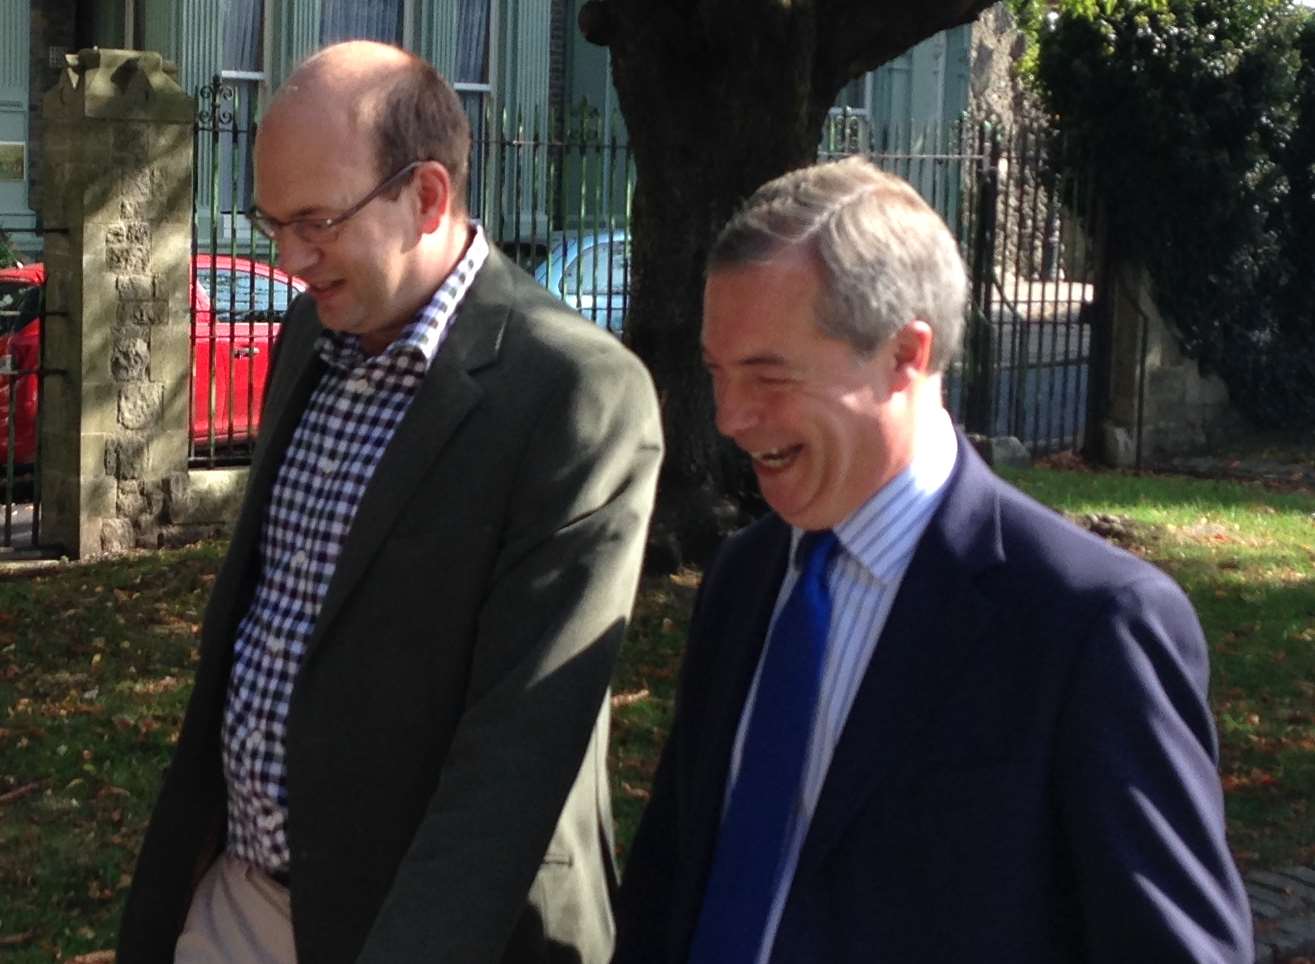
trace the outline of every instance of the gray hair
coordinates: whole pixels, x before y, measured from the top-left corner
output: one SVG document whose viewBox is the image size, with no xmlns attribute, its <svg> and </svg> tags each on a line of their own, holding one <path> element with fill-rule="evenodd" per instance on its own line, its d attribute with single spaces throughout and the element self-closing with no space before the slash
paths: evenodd
<svg viewBox="0 0 1315 964">
<path fill-rule="evenodd" d="M 863 157 L 851 157 L 790 172 L 760 187 L 726 225 L 715 242 L 709 258 L 709 271 L 769 261 L 791 248 L 802 247 L 816 257 L 825 280 L 816 319 L 824 333 L 847 342 L 859 356 L 868 357 L 910 321 L 921 319 L 933 329 L 931 371 L 942 371 L 958 356 L 968 293 L 966 271 L 955 241 L 944 223 L 907 182 L 880 169 Z"/>
</svg>

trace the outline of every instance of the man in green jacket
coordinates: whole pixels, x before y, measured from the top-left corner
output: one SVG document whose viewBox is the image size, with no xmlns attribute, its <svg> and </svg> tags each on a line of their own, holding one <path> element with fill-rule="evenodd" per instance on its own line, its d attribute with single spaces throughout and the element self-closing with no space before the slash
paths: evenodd
<svg viewBox="0 0 1315 964">
<path fill-rule="evenodd" d="M 492 248 L 464 208 L 470 131 L 456 95 L 429 64 L 394 47 L 357 41 L 325 49 L 298 68 L 273 101 L 256 137 L 254 225 L 278 243 L 280 266 L 309 283 L 283 324 L 244 504 L 205 617 L 195 691 L 140 856 L 120 935 L 119 961 L 144 961 L 605 961 L 612 950 L 609 895 L 615 883 L 606 770 L 608 681 L 635 592 L 661 448 L 658 410 L 647 372 L 616 340 L 562 307 Z"/>
</svg>

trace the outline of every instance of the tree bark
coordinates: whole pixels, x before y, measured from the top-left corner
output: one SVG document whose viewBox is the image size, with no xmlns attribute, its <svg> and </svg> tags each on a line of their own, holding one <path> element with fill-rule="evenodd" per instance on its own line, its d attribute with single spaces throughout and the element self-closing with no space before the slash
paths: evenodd
<svg viewBox="0 0 1315 964">
<path fill-rule="evenodd" d="M 659 514 L 681 542 L 685 556 L 698 560 L 715 542 L 714 508 L 719 497 L 753 498 L 743 487 L 752 476 L 714 431 L 710 385 L 701 365 L 700 334 L 705 260 L 717 233 L 742 201 L 766 180 L 815 161 L 824 120 L 844 84 L 942 29 L 970 20 L 992 0 L 902 0 L 898 3 L 825 0 L 593 0 L 581 10 L 580 25 L 588 41 L 611 47 L 614 83 L 630 137 L 637 173 L 632 213 L 632 286 L 626 325 L 626 340 L 648 365 L 662 400 L 667 452 L 660 488 Z"/>
</svg>

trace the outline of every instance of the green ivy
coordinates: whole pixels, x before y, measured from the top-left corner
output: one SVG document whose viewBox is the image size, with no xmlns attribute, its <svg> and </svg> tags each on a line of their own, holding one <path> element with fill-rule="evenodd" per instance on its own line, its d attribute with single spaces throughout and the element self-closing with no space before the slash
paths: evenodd
<svg viewBox="0 0 1315 964">
<path fill-rule="evenodd" d="M 8 234 L 2 229 L 0 229 L 0 267 L 7 267 L 16 264 L 19 260 L 18 252 Z"/>
<path fill-rule="evenodd" d="M 1157 302 L 1177 328 L 1184 351 L 1224 378 L 1236 403 L 1260 424 L 1308 423 L 1315 414 L 1315 339 L 1309 319 L 1315 300 L 1315 26 L 1307 13 L 1283 0 L 1157 0 L 1153 2 L 1067 0 L 1054 9 L 1036 7 L 1034 0 L 1016 0 L 1021 22 L 1036 38 L 1032 76 L 1063 138 L 1061 165 L 1090 172 L 1106 208 L 1108 235 L 1117 255 L 1144 263 L 1156 288 Z"/>
</svg>

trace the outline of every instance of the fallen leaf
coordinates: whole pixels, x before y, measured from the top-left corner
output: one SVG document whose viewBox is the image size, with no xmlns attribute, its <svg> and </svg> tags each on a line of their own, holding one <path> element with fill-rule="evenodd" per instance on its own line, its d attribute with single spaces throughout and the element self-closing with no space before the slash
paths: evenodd
<svg viewBox="0 0 1315 964">
<path fill-rule="evenodd" d="M 650 797 L 650 793 L 648 789 L 635 787 L 622 780 L 621 788 L 624 795 L 628 798 L 647 801 Z"/>
<path fill-rule="evenodd" d="M 100 950 L 70 958 L 66 964 L 115 964 L 115 950 Z M 93 932 L 84 936 L 89 938 L 95 934 Z M 82 930 L 91 930 L 85 928 Z"/>
<path fill-rule="evenodd" d="M 611 702 L 613 707 L 619 707 L 628 706 L 646 700 L 650 695 L 650 691 L 646 688 L 638 691 L 623 693 L 619 693 L 613 696 Z"/>
<path fill-rule="evenodd" d="M 0 795 L 0 804 L 7 804 L 18 800 L 29 795 L 39 789 L 43 781 L 35 781 Z"/>
</svg>

